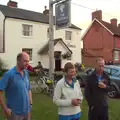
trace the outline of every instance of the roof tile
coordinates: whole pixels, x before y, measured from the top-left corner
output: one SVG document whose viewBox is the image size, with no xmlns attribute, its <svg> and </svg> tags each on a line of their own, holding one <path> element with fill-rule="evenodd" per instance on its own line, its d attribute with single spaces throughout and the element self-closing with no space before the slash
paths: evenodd
<svg viewBox="0 0 120 120">
<path fill-rule="evenodd" d="M 0 5 L 0 10 L 6 17 L 19 19 L 32 21 L 44 23 L 48 24 L 49 22 L 49 16 L 42 13 L 32 11 L 28 10 L 26 10 L 18 8 L 14 8 L 2 5 Z M 70 28 L 77 29 L 81 30 L 82 29 L 72 24 Z M 55 20 L 55 16 L 54 19 Z M 53 22 L 55 23 L 55 21 Z"/>
</svg>

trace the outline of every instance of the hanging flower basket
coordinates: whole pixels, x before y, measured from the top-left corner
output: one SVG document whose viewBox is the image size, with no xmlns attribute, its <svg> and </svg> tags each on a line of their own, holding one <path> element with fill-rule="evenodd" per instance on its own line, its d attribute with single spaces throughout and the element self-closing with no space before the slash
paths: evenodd
<svg viewBox="0 0 120 120">
<path fill-rule="evenodd" d="M 67 59 L 67 58 L 71 57 L 71 54 L 68 52 L 67 52 L 63 54 L 62 57 L 63 59 Z"/>
</svg>

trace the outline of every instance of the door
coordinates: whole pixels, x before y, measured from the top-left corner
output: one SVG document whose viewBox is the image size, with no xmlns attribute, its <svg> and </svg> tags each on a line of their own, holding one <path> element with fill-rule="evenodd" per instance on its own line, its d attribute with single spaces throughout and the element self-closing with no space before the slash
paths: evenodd
<svg viewBox="0 0 120 120">
<path fill-rule="evenodd" d="M 61 51 L 55 51 L 54 55 L 55 53 L 55 71 L 61 71 Z"/>
</svg>

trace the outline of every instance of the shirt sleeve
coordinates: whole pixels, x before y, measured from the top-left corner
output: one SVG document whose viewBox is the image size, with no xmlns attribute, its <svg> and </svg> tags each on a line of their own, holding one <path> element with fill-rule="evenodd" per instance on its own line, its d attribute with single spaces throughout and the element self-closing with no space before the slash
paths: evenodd
<svg viewBox="0 0 120 120">
<path fill-rule="evenodd" d="M 77 80 L 77 82 L 79 89 L 79 98 L 81 101 L 82 103 L 83 97 L 83 96 L 81 88 L 79 82 Z"/>
<path fill-rule="evenodd" d="M 61 99 L 62 93 L 62 87 L 60 83 L 58 82 L 54 90 L 53 102 L 57 105 L 60 106 L 64 106 L 62 107 L 67 106 L 71 106 L 72 104 L 71 105 L 71 100 L 69 99 L 63 99 L 65 100 Z"/>
<path fill-rule="evenodd" d="M 9 81 L 8 83 L 10 76 L 8 73 L 5 73 L 0 81 L 0 90 L 4 91 L 8 85 Z"/>
</svg>

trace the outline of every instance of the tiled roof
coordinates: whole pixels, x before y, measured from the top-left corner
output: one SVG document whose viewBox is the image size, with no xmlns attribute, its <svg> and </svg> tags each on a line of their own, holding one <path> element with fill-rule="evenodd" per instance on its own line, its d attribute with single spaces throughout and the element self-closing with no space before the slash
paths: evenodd
<svg viewBox="0 0 120 120">
<path fill-rule="evenodd" d="M 38 51 L 38 54 L 43 54 L 48 52 L 49 48 L 49 44 L 47 42 L 47 45 L 46 43 L 44 47 L 43 45 L 43 48 Z M 62 42 L 71 54 L 72 54 L 72 52 L 64 42 L 62 39 L 63 38 L 57 38 L 59 39 L 55 39 L 54 42 L 54 47 L 60 40 Z"/>
<path fill-rule="evenodd" d="M 120 27 L 114 25 L 110 23 L 104 21 L 100 21 L 95 18 L 92 22 L 84 33 L 81 38 L 83 40 L 86 35 L 87 34 L 89 30 L 92 26 L 94 23 L 95 22 L 97 22 L 101 25 L 108 31 L 113 35 L 118 36 L 120 37 Z"/>
<path fill-rule="evenodd" d="M 120 36 L 120 28 L 114 25 L 113 25 L 110 23 L 104 21 L 100 22 L 107 28 L 115 35 Z"/>
<path fill-rule="evenodd" d="M 5 17 L 19 19 L 32 21 L 44 23 L 49 24 L 49 16 L 42 13 L 31 11 L 17 8 L 7 7 L 9 6 L 0 5 L 0 10 L 4 15 Z M 72 24 L 70 28 L 77 29 L 81 30 L 82 29 Z"/>
</svg>

